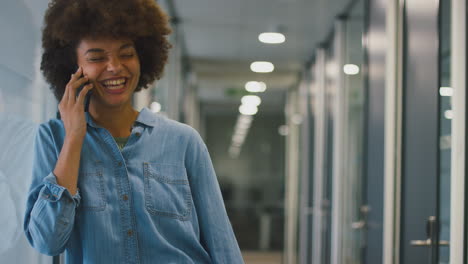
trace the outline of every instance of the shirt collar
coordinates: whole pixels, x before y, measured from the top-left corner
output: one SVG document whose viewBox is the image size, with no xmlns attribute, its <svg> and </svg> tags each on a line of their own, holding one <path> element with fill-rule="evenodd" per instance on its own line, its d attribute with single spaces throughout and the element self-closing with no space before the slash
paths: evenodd
<svg viewBox="0 0 468 264">
<path fill-rule="evenodd" d="M 157 115 L 150 111 L 148 108 L 144 107 L 139 113 L 135 122 L 135 123 L 139 123 L 147 126 L 154 127 L 156 124 L 158 119 Z M 88 125 L 95 128 L 101 128 L 100 126 L 95 123 L 91 116 L 87 111 L 86 114 L 86 120 Z"/>
<path fill-rule="evenodd" d="M 148 109 L 149 108 L 144 107 L 140 112 L 137 118 L 136 122 L 152 127 L 156 126 L 158 120 L 158 116 Z"/>
</svg>

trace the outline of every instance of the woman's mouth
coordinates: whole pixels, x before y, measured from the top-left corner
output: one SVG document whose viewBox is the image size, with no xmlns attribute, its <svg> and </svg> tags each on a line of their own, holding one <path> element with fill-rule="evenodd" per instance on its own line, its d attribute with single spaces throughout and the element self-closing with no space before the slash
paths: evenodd
<svg viewBox="0 0 468 264">
<path fill-rule="evenodd" d="M 106 92 L 110 93 L 115 94 L 121 93 L 125 91 L 125 85 L 127 81 L 127 79 L 125 78 L 120 78 L 116 79 L 106 80 L 99 83 L 105 88 Z"/>
</svg>

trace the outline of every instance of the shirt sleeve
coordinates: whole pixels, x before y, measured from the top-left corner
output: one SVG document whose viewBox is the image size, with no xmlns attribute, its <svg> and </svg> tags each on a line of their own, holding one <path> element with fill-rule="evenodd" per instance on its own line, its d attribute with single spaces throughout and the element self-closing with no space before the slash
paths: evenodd
<svg viewBox="0 0 468 264">
<path fill-rule="evenodd" d="M 192 195 L 199 220 L 202 245 L 206 248 L 213 262 L 217 264 L 240 263 L 244 263 L 242 257 L 241 253 L 225 208 L 222 196 L 213 166 L 206 146 L 196 131 L 195 139 L 188 154 L 189 160 L 187 169 Z"/>
<path fill-rule="evenodd" d="M 41 253 L 52 256 L 58 255 L 64 251 L 74 225 L 76 207 L 78 207 L 80 202 L 80 195 L 78 191 L 73 197 L 67 189 L 57 184 L 56 178 L 53 173 L 58 157 L 57 146 L 53 138 L 49 126 L 42 124 L 39 128 L 36 135 L 34 147 L 34 153 L 32 177 L 32 181 L 28 195 L 24 220 L 24 231 L 27 238 L 31 245 Z"/>
</svg>

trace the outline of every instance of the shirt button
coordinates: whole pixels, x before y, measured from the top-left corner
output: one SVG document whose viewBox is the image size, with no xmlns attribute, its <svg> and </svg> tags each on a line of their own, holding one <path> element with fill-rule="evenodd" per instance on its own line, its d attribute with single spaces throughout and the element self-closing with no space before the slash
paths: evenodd
<svg viewBox="0 0 468 264">
<path fill-rule="evenodd" d="M 127 233 L 128 236 L 132 236 L 133 235 L 133 231 L 132 230 L 128 230 Z"/>
<path fill-rule="evenodd" d="M 128 196 L 127 195 L 123 195 L 122 198 L 125 202 L 126 201 L 128 200 Z"/>
<path fill-rule="evenodd" d="M 119 167 L 122 166 L 122 162 L 119 161 L 118 164 Z"/>
<path fill-rule="evenodd" d="M 141 133 L 138 132 L 134 134 L 137 136 L 138 137 L 142 136 L 141 135 Z"/>
</svg>

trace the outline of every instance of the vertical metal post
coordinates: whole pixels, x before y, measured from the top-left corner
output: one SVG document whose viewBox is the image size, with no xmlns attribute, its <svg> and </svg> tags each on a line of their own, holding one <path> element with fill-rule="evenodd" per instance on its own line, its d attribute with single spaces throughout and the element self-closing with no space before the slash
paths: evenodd
<svg viewBox="0 0 468 264">
<path fill-rule="evenodd" d="M 133 96 L 133 106 L 139 111 L 145 107 L 149 107 L 151 102 L 155 99 L 153 97 L 152 99 L 151 90 L 152 89 L 156 89 L 153 87 L 149 89 L 143 89 L 137 93 L 134 93 Z"/>
<path fill-rule="evenodd" d="M 316 56 L 315 77 L 317 85 L 316 86 L 316 101 L 314 113 L 315 113 L 315 118 L 314 149 L 314 171 L 313 175 L 314 180 L 313 203 L 313 238 L 312 263 L 322 263 L 322 255 L 324 250 L 323 243 L 323 235 L 322 237 L 324 216 L 323 207 L 324 179 L 326 171 L 325 170 L 325 164 L 326 130 L 325 105 L 325 51 L 323 47 L 317 49 Z"/>
<path fill-rule="evenodd" d="M 167 101 L 168 99 L 167 111 L 168 115 L 171 119 L 178 120 L 180 119 L 180 102 L 182 86 L 181 76 L 182 78 L 181 55 L 181 44 L 182 46 L 181 38 L 181 34 L 178 23 L 176 22 L 172 25 L 173 35 L 174 40 L 172 44 L 173 46 L 172 52 L 170 54 L 168 72 L 168 85 L 167 90 L 168 96 Z"/>
<path fill-rule="evenodd" d="M 308 264 L 308 259 L 310 247 L 309 248 L 310 225 L 309 227 L 310 211 L 311 213 L 309 197 L 310 190 L 310 166 L 311 150 L 309 149 L 310 145 L 310 119 L 309 100 L 310 82 L 307 77 L 307 73 L 303 73 L 303 80 L 299 88 L 300 111 L 303 117 L 301 139 L 301 158 L 302 162 L 301 164 L 300 197 L 299 224 L 300 222 L 299 231 L 299 263 L 304 264 Z"/>
<path fill-rule="evenodd" d="M 344 175 L 345 155 L 344 147 L 345 145 L 344 141 L 345 105 L 346 92 L 344 82 L 344 75 L 342 69 L 344 64 L 346 39 L 345 36 L 345 23 L 341 18 L 335 22 L 335 33 L 334 42 L 336 70 L 335 74 L 336 82 L 334 93 L 335 102 L 333 106 L 335 111 L 334 119 L 333 140 L 333 159 L 332 192 L 332 205 L 331 236 L 331 264 L 339 264 L 343 263 L 342 258 L 343 224 L 343 185 L 345 181 Z"/>
<path fill-rule="evenodd" d="M 388 2 L 387 11 L 387 26 L 386 26 L 388 46 L 386 56 L 386 66 L 385 108 L 385 150 L 384 173 L 384 225 L 383 248 L 383 264 L 397 264 L 399 260 L 400 234 L 401 172 L 402 106 L 402 81 L 403 55 L 403 10 L 404 0 L 393 0 Z"/>
<path fill-rule="evenodd" d="M 298 201 L 299 197 L 298 192 L 299 182 L 299 133 L 297 125 L 292 120 L 293 115 L 296 113 L 297 95 L 297 90 L 289 90 L 286 108 L 286 117 L 289 132 L 287 137 L 286 146 L 286 176 L 285 207 L 285 244 L 284 263 L 297 263 L 297 234 L 298 212 Z"/>
</svg>

